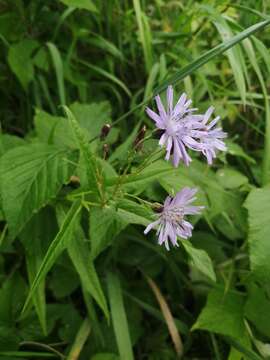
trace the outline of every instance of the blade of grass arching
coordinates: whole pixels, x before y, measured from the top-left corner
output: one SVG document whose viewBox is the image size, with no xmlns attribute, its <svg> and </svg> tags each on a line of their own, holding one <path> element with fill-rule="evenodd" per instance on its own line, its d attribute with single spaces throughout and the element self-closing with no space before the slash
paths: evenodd
<svg viewBox="0 0 270 360">
<path fill-rule="evenodd" d="M 226 55 L 229 61 L 233 74 L 235 82 L 243 103 L 245 106 L 246 96 L 246 84 L 245 80 L 246 68 L 241 48 L 237 45 L 227 51 Z M 220 14 L 215 8 L 209 5 L 201 5 L 201 8 L 207 12 L 213 19 L 213 23 L 218 31 L 223 41 L 233 38 L 233 33 L 228 23 L 225 19 L 225 17 Z"/>
<path fill-rule="evenodd" d="M 56 114 L 56 109 L 53 101 L 50 95 L 48 87 L 44 76 L 42 75 L 38 75 L 38 79 L 44 96 L 48 103 L 50 109 L 52 113 L 52 114 Z"/>
<path fill-rule="evenodd" d="M 162 93 L 169 85 L 173 85 L 184 79 L 187 76 L 193 73 L 198 69 L 210 61 L 217 56 L 220 55 L 229 49 L 242 41 L 246 38 L 259 31 L 263 29 L 270 24 L 270 20 L 266 20 L 251 26 L 243 31 L 234 36 L 230 39 L 220 44 L 206 52 L 201 56 L 194 61 L 184 67 L 179 71 L 174 74 L 173 76 L 162 82 L 162 84 L 155 89 L 151 97 L 137 105 L 127 112 L 118 118 L 113 124 L 114 125 L 118 123 L 133 113 L 152 99 L 152 97 L 159 93 Z"/>
<path fill-rule="evenodd" d="M 62 14 L 59 18 L 59 19 L 55 28 L 52 38 L 52 42 L 54 42 L 59 32 L 60 28 L 69 15 L 70 15 L 77 9 L 74 7 L 68 7 Z"/>
<path fill-rule="evenodd" d="M 120 283 L 119 279 L 116 275 L 111 272 L 109 272 L 107 277 L 108 291 L 109 298 L 111 311 L 112 321 L 116 338 L 116 340 L 121 360 L 133 360 L 134 358 L 133 353 L 129 331 L 127 318 L 126 313 L 124 306 L 122 292 Z"/>
<path fill-rule="evenodd" d="M 22 351 L 0 351 L 0 355 L 1 357 L 5 357 L 1 359 L 8 359 L 15 358 L 26 359 L 27 356 L 28 360 L 30 358 L 38 359 L 43 358 L 58 358 L 60 357 L 55 354 L 53 354 L 44 352 L 40 352 Z"/>
<path fill-rule="evenodd" d="M 172 315 L 169 307 L 165 299 L 160 290 L 152 279 L 148 277 L 146 277 L 146 279 L 156 298 L 159 304 L 160 308 L 165 320 L 171 337 L 175 348 L 176 353 L 179 358 L 181 358 L 183 354 L 183 344 L 179 333 L 175 324 L 174 319 Z"/>
<path fill-rule="evenodd" d="M 76 200 L 72 205 L 67 214 L 59 231 L 54 239 L 50 245 L 48 250 L 40 266 L 32 283 L 26 300 L 22 310 L 22 315 L 27 309 L 34 292 L 36 291 L 41 282 L 44 278 L 53 265 L 57 258 L 62 252 L 66 246 L 66 241 L 70 236 L 70 232 L 72 232 L 76 223 L 76 221 L 80 213 L 81 208 L 81 204 L 80 200 Z"/>
<path fill-rule="evenodd" d="M 90 323 L 88 318 L 86 318 L 82 323 L 81 327 L 80 327 L 73 344 L 69 353 L 66 359 L 67 360 L 78 360 L 80 356 L 80 354 L 89 335 L 91 330 Z"/>
<path fill-rule="evenodd" d="M 140 3 L 140 0 L 133 0 L 133 5 L 135 10 L 136 18 L 139 30 L 139 38 L 141 42 L 143 49 L 144 57 L 145 61 L 146 71 L 148 74 L 152 67 L 152 56 L 151 33 L 147 18 L 145 14 L 142 11 Z"/>
<path fill-rule="evenodd" d="M 159 67 L 160 67 L 159 63 L 155 63 L 151 69 L 151 70 L 149 74 L 145 88 L 144 97 L 144 102 L 149 97 L 153 90 L 157 77 L 159 73 Z"/>
<path fill-rule="evenodd" d="M 108 79 L 116 84 L 130 97 L 131 97 L 131 93 L 130 91 L 124 83 L 115 76 L 114 75 L 99 67 L 89 63 L 89 62 L 79 59 L 75 59 L 75 61 L 87 67 L 93 71 L 94 72 Z"/>
<path fill-rule="evenodd" d="M 258 52 L 259 52 L 263 59 L 267 68 L 268 73 L 270 74 L 270 54 L 269 50 L 264 44 L 264 43 L 255 37 L 252 37 L 252 40 L 255 45 L 256 48 Z"/>
<path fill-rule="evenodd" d="M 85 39 L 84 42 L 96 47 L 108 53 L 117 59 L 121 61 L 125 60 L 124 59 L 124 56 L 122 52 L 110 41 L 99 35 L 94 33 L 91 33 L 92 37 Z"/>
<path fill-rule="evenodd" d="M 262 171 L 262 185 L 266 185 L 270 179 L 270 106 L 268 98 L 267 87 L 264 80 L 260 67 L 257 61 L 254 49 L 252 43 L 248 38 L 243 43 L 245 49 L 250 62 L 252 65 L 257 76 L 264 96 L 265 106 L 265 117 L 266 115 L 265 124 L 265 130 L 264 151 Z"/>
<path fill-rule="evenodd" d="M 49 52 L 51 56 L 53 65 L 55 69 L 56 76 L 58 89 L 60 101 L 61 105 L 65 105 L 66 101 L 65 92 L 64 77 L 64 73 L 62 60 L 59 51 L 56 46 L 52 43 L 48 42 L 47 45 Z"/>
</svg>

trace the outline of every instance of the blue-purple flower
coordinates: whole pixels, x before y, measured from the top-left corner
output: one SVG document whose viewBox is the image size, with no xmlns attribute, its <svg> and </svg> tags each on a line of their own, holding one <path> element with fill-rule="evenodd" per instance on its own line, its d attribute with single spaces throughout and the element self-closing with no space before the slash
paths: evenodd
<svg viewBox="0 0 270 360">
<path fill-rule="evenodd" d="M 227 147 L 222 139 L 227 138 L 227 133 L 223 132 L 221 127 L 215 127 L 220 118 L 219 116 L 215 118 L 207 125 L 209 119 L 214 111 L 214 107 L 210 107 L 206 112 L 202 118 L 202 126 L 199 137 L 203 155 L 207 158 L 207 162 L 211 165 L 213 161 L 213 158 L 216 158 L 216 153 L 218 150 L 222 151 L 226 151 Z"/>
<path fill-rule="evenodd" d="M 166 249 L 169 250 L 169 242 L 174 246 L 179 246 L 177 239 L 179 237 L 185 239 L 191 237 L 193 228 L 192 224 L 185 220 L 185 215 L 192 215 L 199 214 L 204 207 L 200 206 L 189 205 L 197 198 L 193 196 L 196 194 L 197 190 L 196 188 L 193 189 L 186 187 L 179 191 L 174 198 L 168 196 L 165 201 L 160 213 L 157 215 L 158 219 L 147 226 L 143 234 L 147 234 L 151 229 L 156 228 L 158 237 L 158 244 L 160 245 L 165 244 Z"/>
<path fill-rule="evenodd" d="M 212 164 L 212 160 L 216 155 L 216 150 L 226 150 L 226 146 L 222 140 L 227 135 L 219 128 L 213 128 L 219 119 L 219 117 L 215 118 L 208 126 L 207 123 L 213 111 L 213 107 L 209 108 L 204 115 L 194 114 L 195 108 L 190 108 L 191 100 L 187 99 L 186 94 L 182 94 L 174 107 L 173 104 L 173 90 L 172 86 L 168 86 L 167 91 L 167 105 L 166 110 L 158 94 L 155 99 L 158 111 L 158 114 L 149 108 L 146 108 L 147 115 L 154 121 L 157 128 L 163 132 L 158 145 L 166 147 L 166 154 L 165 159 L 169 160 L 172 155 L 173 166 L 177 167 L 182 160 L 187 166 L 192 160 L 187 151 L 187 148 L 196 151 L 202 152 L 206 157 L 209 164 Z"/>
</svg>

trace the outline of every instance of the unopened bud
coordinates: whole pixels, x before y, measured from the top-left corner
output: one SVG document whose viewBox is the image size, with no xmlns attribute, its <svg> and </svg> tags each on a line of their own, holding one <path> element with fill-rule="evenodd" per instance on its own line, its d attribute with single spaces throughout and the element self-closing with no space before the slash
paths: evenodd
<svg viewBox="0 0 270 360">
<path fill-rule="evenodd" d="M 103 140 L 107 137 L 111 129 L 111 125 L 107 123 L 107 124 L 104 125 L 101 130 L 100 135 L 100 139 Z"/>
<path fill-rule="evenodd" d="M 108 156 L 109 152 L 109 146 L 106 142 L 103 146 L 103 159 L 106 160 Z"/>
<path fill-rule="evenodd" d="M 147 129 L 145 125 L 140 129 L 140 131 L 138 133 L 136 138 L 134 142 L 134 146 L 137 151 L 140 150 L 141 150 L 142 146 L 142 142 L 145 136 L 146 131 Z"/>
</svg>

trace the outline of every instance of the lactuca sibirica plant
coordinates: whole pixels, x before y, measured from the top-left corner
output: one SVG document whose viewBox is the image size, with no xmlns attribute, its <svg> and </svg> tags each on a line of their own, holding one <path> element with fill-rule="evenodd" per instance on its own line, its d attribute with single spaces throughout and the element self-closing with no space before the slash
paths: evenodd
<svg viewBox="0 0 270 360">
<path fill-rule="evenodd" d="M 213 164 L 213 160 L 217 155 L 217 151 L 226 151 L 226 146 L 223 140 L 227 135 L 221 128 L 216 126 L 220 118 L 219 116 L 209 122 L 214 110 L 212 106 L 203 114 L 199 114 L 195 113 L 198 109 L 190 107 L 192 102 L 185 94 L 181 95 L 175 106 L 173 98 L 173 88 L 170 84 L 167 89 L 167 106 L 164 106 L 159 95 L 155 97 L 158 113 L 147 107 L 146 111 L 149 117 L 154 121 L 157 128 L 163 132 L 159 141 L 159 145 L 166 148 L 166 160 L 172 159 L 172 163 L 176 168 L 182 161 L 187 167 L 192 160 L 187 151 L 189 149 L 202 153 L 206 158 L 209 165 Z M 169 250 L 169 242 L 174 246 L 178 246 L 177 238 L 187 239 L 191 237 L 193 227 L 189 222 L 184 219 L 184 215 L 194 215 L 199 214 L 203 208 L 202 206 L 189 206 L 196 199 L 194 196 L 198 189 L 184 188 L 176 194 L 175 198 L 167 197 L 161 210 L 157 220 L 147 226 L 144 233 L 146 234 L 153 228 L 157 228 L 158 240 L 159 245 L 165 244 L 166 249 Z"/>
</svg>

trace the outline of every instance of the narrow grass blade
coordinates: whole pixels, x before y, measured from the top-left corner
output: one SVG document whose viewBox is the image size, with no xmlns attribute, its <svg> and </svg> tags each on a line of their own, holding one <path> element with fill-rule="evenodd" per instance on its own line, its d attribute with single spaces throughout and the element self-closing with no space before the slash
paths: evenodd
<svg viewBox="0 0 270 360">
<path fill-rule="evenodd" d="M 131 93 L 130 91 L 124 83 L 115 76 L 107 71 L 95 65 L 91 64 L 88 62 L 80 59 L 76 59 L 77 62 L 87 67 L 98 74 L 108 79 L 116 84 L 123 89 L 125 93 L 130 97 L 131 97 Z"/>
<path fill-rule="evenodd" d="M 178 357 L 180 358 L 183 354 L 183 346 L 181 338 L 177 328 L 175 324 L 174 319 L 172 315 L 169 307 L 165 299 L 160 290 L 152 279 L 148 277 L 146 277 L 147 281 L 153 292 L 158 302 L 163 315 L 165 320 L 171 337 Z"/>
<path fill-rule="evenodd" d="M 55 69 L 57 81 L 58 89 L 60 100 L 61 105 L 65 105 L 66 103 L 65 89 L 64 80 L 64 73 L 62 60 L 59 51 L 56 46 L 52 43 L 48 42 L 47 44 L 52 60 Z"/>
<path fill-rule="evenodd" d="M 126 314 L 123 302 L 122 292 L 120 282 L 117 276 L 109 271 L 107 278 L 109 299 L 110 303 L 112 320 L 116 338 L 121 360 L 132 360 L 134 359 L 131 342 Z"/>
<path fill-rule="evenodd" d="M 146 16 L 142 11 L 140 3 L 140 0 L 133 0 L 133 3 L 136 15 L 137 22 L 139 30 L 139 38 L 142 44 L 145 62 L 146 67 L 146 71 L 147 73 L 151 70 L 153 61 L 152 58 L 151 34 L 148 22 Z"/>
<path fill-rule="evenodd" d="M 155 89 L 151 97 L 137 105 L 127 112 L 118 118 L 113 124 L 114 125 L 118 123 L 133 113 L 144 105 L 151 100 L 153 96 L 164 91 L 169 85 L 173 85 L 184 79 L 187 76 L 191 74 L 217 56 L 220 55 L 226 51 L 242 41 L 246 38 L 263 29 L 270 24 L 270 19 L 255 24 L 234 36 L 230 39 L 220 44 L 208 51 L 191 63 L 182 68 L 181 70 L 168 79 L 162 82 L 160 86 Z"/>
<path fill-rule="evenodd" d="M 86 318 L 82 323 L 82 324 L 77 334 L 73 344 L 69 353 L 66 359 L 69 360 L 78 360 L 80 356 L 80 354 L 89 335 L 91 330 L 90 324 L 88 318 Z"/>
</svg>

